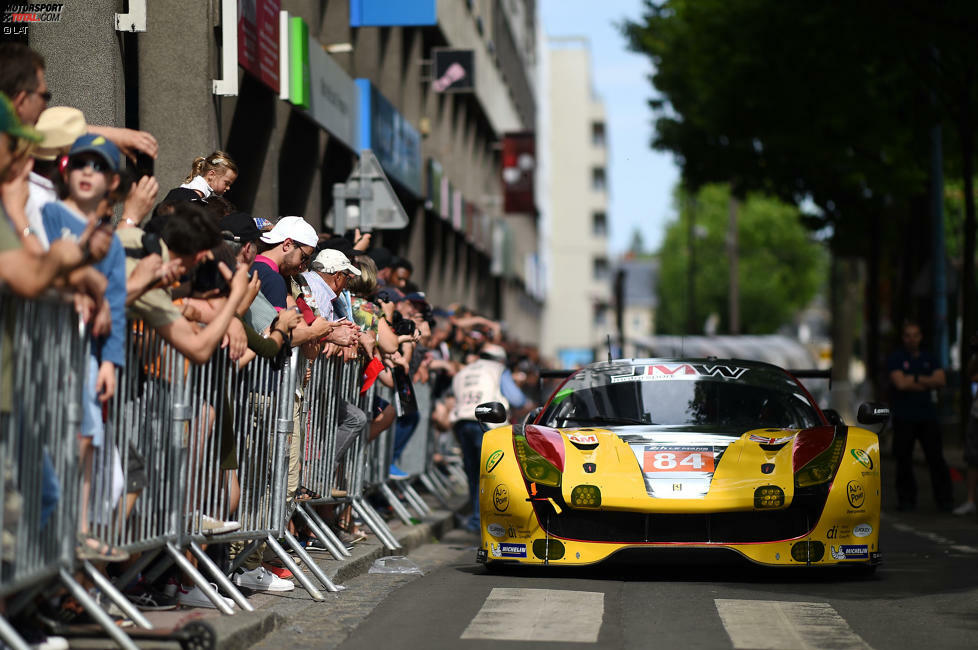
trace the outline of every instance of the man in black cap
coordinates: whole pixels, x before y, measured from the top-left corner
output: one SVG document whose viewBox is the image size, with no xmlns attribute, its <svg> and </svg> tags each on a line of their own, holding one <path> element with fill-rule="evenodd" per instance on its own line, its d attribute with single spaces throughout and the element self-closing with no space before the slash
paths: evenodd
<svg viewBox="0 0 978 650">
<path fill-rule="evenodd" d="M 220 220 L 219 225 L 223 238 L 238 252 L 238 263 L 250 267 L 258 253 L 257 242 L 261 237 L 261 233 L 252 217 L 244 212 L 236 211 L 227 215 Z"/>
</svg>

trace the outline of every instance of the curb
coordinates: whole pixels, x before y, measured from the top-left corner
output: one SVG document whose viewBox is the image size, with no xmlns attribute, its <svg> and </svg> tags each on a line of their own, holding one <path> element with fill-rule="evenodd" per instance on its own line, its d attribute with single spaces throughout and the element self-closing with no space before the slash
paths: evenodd
<svg viewBox="0 0 978 650">
<path fill-rule="evenodd" d="M 257 644 L 270 634 L 307 615 L 307 610 L 321 608 L 335 598 L 342 599 L 347 592 L 343 591 L 332 594 L 321 589 L 326 601 L 316 602 L 296 583 L 296 589 L 286 594 L 269 594 L 257 592 L 248 597 L 249 603 L 256 609 L 253 613 L 238 611 L 232 616 L 222 616 L 211 610 L 195 610 L 208 612 L 206 619 L 217 635 L 216 648 L 223 650 L 239 649 Z M 338 585 L 366 573 L 374 562 L 381 557 L 406 554 L 419 547 L 443 536 L 455 527 L 455 515 L 468 505 L 468 497 L 459 497 L 451 510 L 445 510 L 426 495 L 425 499 L 433 513 L 416 525 L 406 526 L 398 520 L 387 522 L 402 548 L 395 551 L 389 551 L 372 536 L 366 543 L 357 546 L 351 551 L 353 556 L 341 562 L 333 559 L 328 553 L 315 552 L 312 557 L 334 583 Z M 328 610 L 320 610 L 314 613 L 319 616 L 328 615 Z"/>
</svg>

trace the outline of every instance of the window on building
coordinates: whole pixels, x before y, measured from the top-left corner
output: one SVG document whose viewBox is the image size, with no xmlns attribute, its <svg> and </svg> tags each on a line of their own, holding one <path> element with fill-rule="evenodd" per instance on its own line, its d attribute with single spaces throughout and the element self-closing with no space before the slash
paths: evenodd
<svg viewBox="0 0 978 650">
<path fill-rule="evenodd" d="M 593 122 L 591 131 L 592 135 L 592 142 L 593 146 L 603 148 L 606 146 L 606 135 L 605 124 L 602 122 Z"/>
<path fill-rule="evenodd" d="M 592 189 L 598 192 L 604 192 L 606 189 L 606 178 L 605 169 L 602 167 L 596 167 L 592 169 Z"/>
<path fill-rule="evenodd" d="M 607 305 L 601 304 L 595 304 L 594 309 L 593 322 L 594 326 L 598 328 L 606 326 L 608 322 L 608 311 Z"/>
<path fill-rule="evenodd" d="M 597 282 L 607 282 L 609 279 L 609 266 L 607 258 L 599 258 L 593 259 L 593 279 Z"/>
<path fill-rule="evenodd" d="M 607 237 L 607 217 L 605 212 L 597 212 L 593 214 L 592 225 L 592 234 L 596 237 Z"/>
</svg>

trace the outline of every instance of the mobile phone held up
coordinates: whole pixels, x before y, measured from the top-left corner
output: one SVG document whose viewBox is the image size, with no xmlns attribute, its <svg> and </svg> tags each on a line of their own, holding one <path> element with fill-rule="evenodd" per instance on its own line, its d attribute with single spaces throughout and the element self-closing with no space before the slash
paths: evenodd
<svg viewBox="0 0 978 650">
<path fill-rule="evenodd" d="M 135 163 L 135 170 L 137 179 L 141 178 L 144 176 L 154 176 L 154 159 L 146 153 L 137 150 L 137 152 Z"/>
</svg>

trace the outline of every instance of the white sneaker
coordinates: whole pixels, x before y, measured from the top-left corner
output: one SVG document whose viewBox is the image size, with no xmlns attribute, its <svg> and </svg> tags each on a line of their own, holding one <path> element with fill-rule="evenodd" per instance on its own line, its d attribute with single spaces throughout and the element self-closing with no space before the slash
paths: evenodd
<svg viewBox="0 0 978 650">
<path fill-rule="evenodd" d="M 263 567 L 259 566 L 258 568 L 248 571 L 239 571 L 233 576 L 233 581 L 236 585 L 259 591 L 280 592 L 292 591 L 295 587 L 294 583 L 288 580 L 282 579 L 268 571 Z"/>
<path fill-rule="evenodd" d="M 215 605 L 196 585 L 188 590 L 182 584 L 178 588 L 178 601 L 181 606 L 217 609 Z M 230 608 L 235 608 L 235 602 L 230 598 L 220 596 Z M 210 585 L 216 590 L 217 586 L 213 583 Z"/>
<path fill-rule="evenodd" d="M 952 514 L 960 516 L 967 515 L 975 513 L 977 509 L 975 502 L 967 501 L 952 510 Z"/>
<path fill-rule="evenodd" d="M 32 650 L 69 650 L 69 643 L 65 637 L 55 636 L 47 636 L 45 640 L 35 643 L 30 646 Z"/>
<path fill-rule="evenodd" d="M 208 515 L 207 514 L 195 513 L 194 519 L 199 528 L 200 532 L 205 535 L 216 535 L 228 533 L 238 530 L 240 527 L 240 523 L 236 521 L 224 521 Z"/>
</svg>

